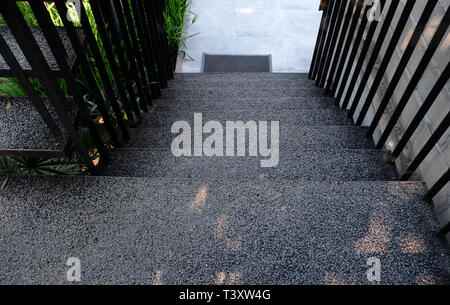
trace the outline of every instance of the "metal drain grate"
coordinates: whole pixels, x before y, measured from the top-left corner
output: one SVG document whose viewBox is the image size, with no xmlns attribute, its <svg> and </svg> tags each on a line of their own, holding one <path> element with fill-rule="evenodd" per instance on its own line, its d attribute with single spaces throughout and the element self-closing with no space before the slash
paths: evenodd
<svg viewBox="0 0 450 305">
<path fill-rule="evenodd" d="M 202 68 L 202 72 L 272 72 L 271 55 L 214 55 L 204 54 L 203 57 Z"/>
</svg>

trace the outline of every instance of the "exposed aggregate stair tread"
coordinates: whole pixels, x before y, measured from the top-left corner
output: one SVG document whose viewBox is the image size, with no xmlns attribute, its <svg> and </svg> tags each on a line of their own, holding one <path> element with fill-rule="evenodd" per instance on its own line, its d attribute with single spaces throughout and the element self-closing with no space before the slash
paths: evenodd
<svg viewBox="0 0 450 305">
<path fill-rule="evenodd" d="M 203 122 L 213 120 L 221 122 L 225 126 L 226 121 L 241 121 L 245 122 L 252 121 L 258 122 L 259 121 L 279 121 L 280 128 L 295 128 L 298 126 L 353 126 L 352 120 L 348 119 L 345 112 L 339 112 L 334 109 L 302 109 L 301 111 L 283 110 L 269 111 L 271 110 L 255 110 L 225 111 L 200 111 L 195 110 L 177 111 L 175 106 L 173 111 L 156 111 L 143 116 L 145 118 L 138 128 L 155 128 L 171 126 L 176 122 L 181 120 L 189 122 L 193 127 L 194 117 L 194 113 L 202 113 Z"/>
<path fill-rule="evenodd" d="M 82 284 L 148 284 L 156 281 L 166 284 L 294 284 L 367 284 L 367 259 L 376 255 L 382 262 L 381 284 L 420 284 L 424 283 L 449 284 L 450 263 L 446 244 L 432 235 L 438 230 L 432 210 L 421 199 L 425 191 L 424 183 L 382 182 L 294 182 L 270 183 L 256 182 L 163 180 L 159 179 L 87 177 L 11 177 L 7 186 L 0 194 L 1 217 L 0 236 L 0 283 L 5 284 L 66 284 L 67 267 L 64 263 L 68 256 L 75 255 L 82 260 Z"/>
<path fill-rule="evenodd" d="M 5 40 L 21 66 L 25 71 L 29 73 L 31 69 L 27 60 L 11 32 L 7 26 L 0 26 L 0 34 Z M 40 28 L 38 27 L 30 27 L 35 39 L 39 46 L 42 53 L 46 59 L 51 69 L 55 71 L 59 71 L 59 68 L 48 44 Z M 67 34 L 64 29 L 57 28 L 59 35 L 68 55 L 67 59 L 69 66 L 73 65 L 76 59 L 75 53 L 73 49 Z M 0 56 L 0 76 L 15 76 L 9 71 L 9 67 L 1 55 Z M 80 42 L 84 40 L 84 35 L 81 29 L 76 29 L 80 38 Z"/>
<path fill-rule="evenodd" d="M 324 96 L 324 90 L 320 88 L 272 88 L 250 89 L 242 89 L 238 87 L 226 88 L 191 89 L 166 89 L 162 90 L 161 98 L 220 98 L 224 97 L 235 98 L 243 98 L 247 97 L 252 98 L 280 98 L 304 96 L 309 96 L 320 97 Z"/>
<path fill-rule="evenodd" d="M 243 81 L 221 80 L 203 81 L 199 80 L 187 81 L 170 81 L 169 85 L 169 89 L 235 89 L 237 88 L 246 90 L 251 89 L 255 90 L 262 89 L 294 88 L 299 89 L 317 89 L 318 92 L 320 92 L 315 85 L 314 81 L 307 82 L 303 79 L 295 80 L 274 80 L 268 79 L 266 80 L 251 80 Z"/>
<path fill-rule="evenodd" d="M 210 99 L 206 98 L 202 99 L 160 99 L 154 100 L 155 107 L 155 111 L 185 111 L 189 110 L 198 111 L 221 111 L 244 110 L 268 110 L 266 111 L 287 110 L 314 109 L 338 109 L 334 104 L 334 99 L 329 97 L 296 97 L 294 98 L 218 98 Z"/>
<path fill-rule="evenodd" d="M 19 153 L 23 155 L 31 155 L 43 152 L 52 155 L 62 155 L 68 140 L 68 136 L 64 129 L 62 124 L 57 118 L 56 112 L 48 101 L 44 99 L 44 103 L 49 111 L 50 115 L 54 118 L 62 133 L 59 139 L 55 137 L 31 102 L 28 97 L 0 97 L 0 152 L 4 155 Z M 66 106 L 69 115 L 74 121 L 76 116 L 76 109 L 72 102 L 67 102 Z"/>
<path fill-rule="evenodd" d="M 370 149 L 374 148 L 373 141 L 365 136 L 360 127 L 352 126 L 301 126 L 297 128 L 280 130 L 280 140 L 279 144 L 282 149 L 292 148 L 301 149 L 314 149 L 318 150 L 335 149 L 359 149 L 366 148 Z M 142 128 L 130 129 L 131 139 L 125 147 L 132 148 L 170 148 L 172 141 L 176 135 L 171 133 L 171 127 L 164 128 L 153 128 L 155 129 Z M 203 134 L 203 141 L 210 135 Z"/>
<path fill-rule="evenodd" d="M 266 80 L 273 81 L 277 81 L 281 80 L 288 81 L 293 81 L 302 82 L 310 84 L 312 80 L 308 78 L 308 74 L 304 73 L 267 73 L 263 72 L 253 73 L 244 73 L 241 72 L 237 73 L 174 73 L 174 81 L 200 81 L 204 82 L 221 81 L 231 81 L 235 82 L 248 81 L 262 81 Z"/>
<path fill-rule="evenodd" d="M 10 177 L 0 195 L 0 284 L 65 284 L 67 268 L 60 260 L 71 254 L 81 258 L 83 266 L 83 284 L 147 284 L 157 281 L 164 284 L 271 284 L 367 284 L 367 258 L 376 256 L 382 263 L 382 284 L 450 284 L 450 257 L 447 245 L 435 237 L 438 227 L 434 212 L 422 199 L 427 189 L 423 182 L 400 182 L 394 166 L 386 162 L 389 155 L 388 151 L 373 150 L 371 140 L 365 138 L 363 129 L 354 126 L 343 111 L 338 111 L 331 99 L 314 90 L 310 97 L 304 89 L 277 89 L 281 81 L 297 83 L 296 88 L 309 87 L 311 83 L 306 74 L 256 73 L 210 73 L 206 74 L 175 74 L 175 87 L 187 88 L 200 81 L 216 89 L 172 89 L 163 93 L 166 99 L 156 100 L 154 112 L 144 116 L 144 121 L 135 129 L 130 129 L 132 139 L 126 148 L 110 150 L 110 160 L 103 177 Z M 174 121 L 183 120 L 193 123 L 194 112 L 203 113 L 203 123 L 209 120 L 230 121 L 280 121 L 280 164 L 274 168 L 260 168 L 260 157 L 174 157 L 169 147 L 175 135 L 169 132 Z M 265 80 L 272 89 L 257 89 Z M 239 81 L 248 84 L 239 88 Z M 236 82 L 236 90 L 229 91 Z"/>
<path fill-rule="evenodd" d="M 268 158 L 250 157 L 175 157 L 169 149 L 118 149 L 110 151 L 110 163 L 104 175 L 113 176 L 194 179 L 249 179 L 277 181 L 282 180 L 335 181 L 339 180 L 348 181 L 390 181 L 399 179 L 394 166 L 386 162 L 388 155 L 386 151 L 370 150 L 280 150 L 278 166 L 270 168 L 261 168 L 260 160 Z"/>
</svg>

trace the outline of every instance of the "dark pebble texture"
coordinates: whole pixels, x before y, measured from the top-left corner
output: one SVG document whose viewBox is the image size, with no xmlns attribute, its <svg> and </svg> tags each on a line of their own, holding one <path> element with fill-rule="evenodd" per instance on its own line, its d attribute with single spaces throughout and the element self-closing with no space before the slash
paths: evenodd
<svg viewBox="0 0 450 305">
<path fill-rule="evenodd" d="M 196 111 L 200 112 L 207 111 L 221 111 L 244 110 L 264 110 L 269 111 L 284 110 L 317 109 L 334 109 L 338 106 L 334 106 L 334 99 L 327 97 L 298 97 L 294 98 L 233 98 L 216 98 L 210 99 L 206 98 L 200 99 L 159 99 L 154 102 L 156 106 L 155 110 L 159 112 L 170 111 Z"/>
<path fill-rule="evenodd" d="M 201 80 L 183 81 L 170 81 L 169 88 L 172 89 L 209 89 L 213 88 L 217 89 L 221 88 L 226 89 L 234 89 L 237 87 L 241 89 L 253 89 L 255 90 L 272 88 L 270 89 L 283 88 L 289 88 L 296 89 L 301 88 L 308 89 L 312 89 L 316 88 L 314 81 L 305 81 L 304 79 L 294 80 L 279 80 L 275 79 L 259 80 L 242 80 L 238 81 L 234 80 L 214 80 L 206 82 Z"/>
<path fill-rule="evenodd" d="M 374 148 L 373 141 L 367 138 L 361 131 L 361 127 L 349 126 L 301 126 L 297 128 L 280 128 L 280 148 L 285 149 L 293 148 L 300 149 L 314 149 L 318 150 L 337 149 L 351 149 Z M 130 129 L 131 139 L 127 144 L 128 148 L 165 148 L 169 149 L 173 140 L 177 135 L 171 133 L 171 127 L 157 128 L 152 129 L 144 128 Z M 203 134 L 203 141 L 210 135 L 208 134 Z M 193 142 L 193 134 L 191 139 Z"/>
<path fill-rule="evenodd" d="M 221 98 L 225 97 L 232 98 L 281 98 L 303 96 L 310 96 L 319 97 L 324 96 L 324 90 L 320 88 L 277 88 L 246 89 L 241 89 L 237 83 L 237 87 L 225 88 L 194 89 L 166 89 L 162 90 L 162 98 L 183 98 L 187 99 L 198 98 Z"/>
<path fill-rule="evenodd" d="M 432 207 L 422 199 L 427 190 L 423 182 L 399 182 L 395 166 L 387 162 L 390 152 L 373 149 L 373 141 L 365 137 L 366 128 L 356 127 L 343 111 L 336 107 L 332 98 L 323 97 L 323 90 L 315 88 L 305 74 L 234 73 L 177 74 L 151 113 L 144 115 L 143 122 L 129 132 L 133 138 L 123 148 L 110 150 L 110 160 L 101 177 L 18 177 L 0 178 L 0 284 L 70 284 L 66 278 L 68 257 L 78 257 L 81 263 L 81 284 L 247 284 L 251 285 L 350 284 L 368 285 L 368 259 L 375 258 L 381 262 L 381 284 L 450 284 L 450 259 L 448 246 L 435 235 L 440 228 Z M 262 156 L 248 157 L 248 146 L 244 157 L 174 157 L 170 145 L 176 135 L 171 133 L 171 125 L 177 121 L 188 121 L 193 131 L 194 113 L 203 113 L 203 123 L 214 119 L 225 125 L 225 121 L 279 121 L 279 164 L 270 168 L 261 167 Z M 28 137 L 24 143 L 39 143 L 42 139 L 26 132 L 39 132 L 43 127 L 28 126 L 32 111 L 30 104 L 13 102 L 9 114 L 19 111 L 29 116 L 0 120 L 1 132 L 12 129 L 14 140 L 21 131 Z M 2 103 L 1 116 L 7 114 Z M 20 120 L 18 129 L 10 128 Z"/>
<path fill-rule="evenodd" d="M 249 121 L 267 121 L 269 126 L 271 121 L 278 121 L 280 128 L 283 127 L 287 129 L 292 128 L 296 128 L 299 126 L 353 126 L 353 123 L 347 117 L 345 112 L 340 112 L 334 109 L 305 109 L 300 111 L 284 110 L 276 110 L 272 111 L 268 110 L 212 111 L 179 111 L 175 109 L 172 111 L 156 111 L 147 116 L 145 120 L 139 126 L 139 128 L 150 128 L 171 127 L 176 121 L 188 121 L 193 129 L 194 125 L 194 113 L 202 113 L 203 124 L 209 121 L 220 121 L 225 128 L 226 121 L 241 121 L 245 123 Z"/>
<path fill-rule="evenodd" d="M 118 149 L 110 151 L 111 162 L 105 175 L 133 177 L 208 179 L 250 179 L 273 180 L 304 180 L 319 181 L 348 180 L 375 181 L 380 180 L 385 181 L 398 180 L 398 175 L 394 166 L 386 162 L 388 155 L 385 151 L 365 150 L 294 150 L 280 149 L 279 164 L 275 167 L 262 169 L 260 161 L 269 158 L 257 157 L 175 157 L 169 149 L 160 150 L 154 149 Z"/>
<path fill-rule="evenodd" d="M 315 82 L 308 78 L 308 74 L 304 73 L 264 73 L 260 72 L 252 73 L 245 73 L 239 72 L 241 73 L 176 73 L 174 76 L 174 81 L 181 81 L 185 82 L 196 81 L 208 82 L 209 83 L 217 81 L 228 81 L 237 82 L 258 81 L 262 82 L 269 81 L 295 81 L 299 83 L 303 83 L 308 84 L 314 83 Z"/>
<path fill-rule="evenodd" d="M 166 180 L 74 177 L 36 177 L 32 178 L 11 178 L 6 188 L 0 192 L 0 284 L 68 284 L 66 260 L 70 257 L 77 257 L 81 260 L 82 284 L 370 284 L 366 277 L 368 258 L 378 257 L 382 263 L 381 284 L 417 284 L 428 283 L 449 284 L 450 265 L 448 247 L 433 235 L 437 230 L 434 213 L 431 208 L 421 200 L 425 190 L 422 183 L 376 182 L 289 182 L 273 183 L 255 182 Z"/>
<path fill-rule="evenodd" d="M 34 106 L 28 98 L 22 97 L 0 97 L 0 150 L 5 154 L 12 153 L 18 151 L 31 154 L 36 150 L 43 151 L 52 154 L 61 155 L 65 145 L 66 145 L 68 137 L 53 108 L 48 101 L 43 101 L 51 115 L 55 120 L 61 131 L 61 135 L 57 137 L 51 132 Z M 76 113 L 75 107 L 68 102 L 67 109 L 70 117 L 74 120 Z"/>
</svg>

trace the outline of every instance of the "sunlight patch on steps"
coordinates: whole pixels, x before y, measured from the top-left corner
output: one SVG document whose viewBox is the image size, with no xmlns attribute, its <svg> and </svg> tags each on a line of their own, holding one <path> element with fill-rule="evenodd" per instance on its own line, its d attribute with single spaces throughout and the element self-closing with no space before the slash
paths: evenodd
<svg viewBox="0 0 450 305">
<path fill-rule="evenodd" d="M 152 282 L 152 285 L 164 285 L 163 276 L 163 275 L 162 271 L 156 271 L 154 274 Z"/>
<path fill-rule="evenodd" d="M 242 282 L 243 276 L 242 272 L 237 271 L 226 273 L 228 272 L 219 271 L 221 272 L 216 272 L 215 280 L 215 284 L 218 285 L 224 285 L 222 284 L 231 285 L 237 285 Z"/>
<path fill-rule="evenodd" d="M 204 206 L 205 206 L 207 198 L 208 189 L 209 188 L 205 185 L 198 190 L 194 199 L 190 204 L 189 209 L 189 213 L 191 214 L 200 215 Z"/>
<path fill-rule="evenodd" d="M 417 277 L 416 282 L 417 285 L 436 285 L 440 282 L 439 281 L 436 277 L 437 276 L 431 275 L 423 275 L 425 276 L 421 276 Z"/>
<path fill-rule="evenodd" d="M 416 234 L 408 233 L 403 237 L 401 238 L 400 245 L 402 252 L 402 253 L 409 254 L 414 254 L 423 253 L 427 252 L 427 249 L 426 244 L 424 239 Z"/>
<path fill-rule="evenodd" d="M 229 216 L 227 215 L 221 215 L 221 216 L 217 218 L 216 223 L 214 229 L 214 236 L 217 241 L 221 239 L 222 239 L 224 233 L 229 227 Z"/>
<path fill-rule="evenodd" d="M 391 231 L 390 222 L 387 216 L 389 209 L 386 203 L 378 200 L 374 205 L 368 233 L 365 237 L 361 238 L 355 242 L 353 246 L 355 251 L 359 254 L 369 254 L 382 253 L 388 251 L 391 240 Z"/>
<path fill-rule="evenodd" d="M 239 235 L 233 238 L 228 240 L 227 245 L 230 251 L 235 252 L 240 250 L 241 249 L 242 241 L 242 236 Z"/>
</svg>

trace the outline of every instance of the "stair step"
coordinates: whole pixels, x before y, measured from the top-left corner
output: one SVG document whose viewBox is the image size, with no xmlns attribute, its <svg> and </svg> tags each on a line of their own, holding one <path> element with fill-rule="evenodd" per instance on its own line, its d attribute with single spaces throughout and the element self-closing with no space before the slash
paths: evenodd
<svg viewBox="0 0 450 305">
<path fill-rule="evenodd" d="M 157 279 L 160 283 L 181 285 L 230 283 L 251 285 L 312 284 L 367 284 L 367 259 L 374 256 L 380 258 L 382 265 L 382 284 L 418 284 L 430 279 L 437 284 L 449 284 L 448 271 L 448 247 L 433 235 L 438 230 L 433 210 L 421 199 L 425 191 L 425 184 L 396 182 L 286 182 L 180 181 L 133 178 L 75 177 L 12 177 L 0 195 L 2 225 L 0 226 L 1 280 L 3 284 L 66 284 L 67 267 L 64 263 L 67 257 L 74 255 L 82 260 L 82 284 L 148 284 Z"/>
<path fill-rule="evenodd" d="M 56 113 L 48 101 L 44 99 L 44 103 L 52 116 L 55 120 L 63 133 L 60 139 L 56 138 L 46 124 L 31 102 L 28 97 L 0 97 L 0 155 L 16 157 L 19 156 L 56 157 L 63 156 L 65 147 L 68 141 L 68 136 L 58 119 Z M 77 112 L 72 103 L 67 103 L 68 114 L 74 121 Z"/>
<path fill-rule="evenodd" d="M 262 168 L 260 162 L 261 158 L 257 157 L 174 157 L 171 150 L 145 149 L 119 149 L 110 151 L 110 164 L 104 175 L 111 176 L 192 179 L 206 179 L 269 180 L 273 181 L 284 180 L 331 181 L 387 181 L 398 180 L 398 175 L 394 166 L 386 162 L 389 156 L 388 152 L 375 150 L 290 150 L 280 149 L 279 162 L 278 166 L 271 168 Z"/>
<path fill-rule="evenodd" d="M 295 81 L 299 82 L 302 81 L 309 84 L 314 83 L 314 81 L 308 78 L 308 73 L 267 73 L 263 72 L 259 73 L 246 73 L 238 72 L 236 73 L 175 73 L 174 78 L 175 81 L 231 81 L 236 82 L 245 81 L 262 81 L 266 80 L 273 81 L 277 81 L 281 80 L 286 81 Z"/>
<path fill-rule="evenodd" d="M 158 99 L 154 101 L 156 106 L 156 111 L 184 111 L 188 110 L 195 111 L 219 111 L 242 110 L 288 110 L 311 109 L 339 109 L 334 104 L 334 99 L 330 97 L 300 97 L 296 98 L 234 98 L 194 99 Z"/>
<path fill-rule="evenodd" d="M 324 90 L 320 88 L 308 88 L 304 89 L 300 88 L 275 88 L 269 89 L 265 88 L 261 89 L 250 89 L 240 88 L 239 85 L 229 89 L 225 88 L 192 89 L 166 89 L 162 90 L 161 98 L 171 99 L 175 98 L 192 99 L 222 98 L 272 98 L 303 97 L 311 96 L 320 97 L 324 97 Z"/>
<path fill-rule="evenodd" d="M 0 26 L 0 34 L 6 41 L 22 68 L 28 76 L 32 76 L 33 73 L 29 64 L 11 32 L 7 26 Z M 55 59 L 40 28 L 38 27 L 30 27 L 35 39 L 39 46 L 41 51 L 50 67 L 55 73 L 59 73 L 60 71 Z M 63 28 L 57 28 L 59 35 L 68 55 L 67 60 L 71 67 L 75 64 L 76 56 L 66 32 Z M 0 77 L 15 77 L 14 73 L 9 68 L 9 67 L 1 55 L 0 56 Z M 81 41 L 84 41 L 84 35 L 82 29 L 77 29 Z"/>
<path fill-rule="evenodd" d="M 209 89 L 213 88 L 232 89 L 236 89 L 236 88 L 248 90 L 265 89 L 289 88 L 294 89 L 308 89 L 317 88 L 314 81 L 310 80 L 305 81 L 304 79 L 292 80 L 264 79 L 262 80 L 192 80 L 172 81 L 168 84 L 170 89 Z"/>
<path fill-rule="evenodd" d="M 314 110 L 304 110 L 295 112 L 287 110 L 269 111 L 261 111 L 251 110 L 222 112 L 218 111 L 202 111 L 203 123 L 213 120 L 221 122 L 225 126 L 225 121 L 241 121 L 245 122 L 252 121 L 279 121 L 280 128 L 294 128 L 297 126 L 351 126 L 354 124 L 347 117 L 345 112 L 338 112 L 332 109 L 318 109 Z M 190 111 L 180 111 L 162 112 L 156 111 L 143 116 L 145 118 L 138 128 L 156 128 L 172 126 L 173 123 L 183 120 L 189 122 L 193 127 L 194 116 L 194 112 Z"/>
<path fill-rule="evenodd" d="M 353 126 L 317 126 L 313 127 L 303 126 L 293 129 L 280 129 L 280 148 L 313 149 L 350 149 L 373 148 L 372 140 L 367 138 L 362 128 Z M 171 133 L 171 127 L 151 129 L 143 128 L 130 129 L 131 139 L 128 143 L 127 147 L 132 148 L 163 148 L 170 149 L 172 141 L 177 136 Z M 208 135 L 203 135 L 203 140 L 207 139 Z"/>
</svg>

